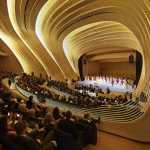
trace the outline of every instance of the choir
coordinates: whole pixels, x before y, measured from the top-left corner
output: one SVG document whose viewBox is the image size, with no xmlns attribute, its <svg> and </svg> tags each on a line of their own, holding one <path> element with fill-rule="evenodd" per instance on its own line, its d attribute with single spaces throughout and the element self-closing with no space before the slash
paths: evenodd
<svg viewBox="0 0 150 150">
<path fill-rule="evenodd" d="M 93 76 L 85 76 L 85 81 L 93 81 L 95 83 L 105 83 L 112 84 L 112 86 L 118 84 L 121 86 L 124 86 L 125 89 L 128 89 L 128 85 L 130 85 L 134 90 L 134 88 L 136 84 L 136 80 L 134 78 L 124 77 L 117 77 L 105 75 L 101 76 L 97 76 L 91 75 Z"/>
</svg>

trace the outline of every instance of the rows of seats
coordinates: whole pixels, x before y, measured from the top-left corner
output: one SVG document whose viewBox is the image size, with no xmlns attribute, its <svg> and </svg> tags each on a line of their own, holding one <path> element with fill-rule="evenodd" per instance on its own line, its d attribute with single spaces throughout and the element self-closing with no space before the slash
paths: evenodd
<svg viewBox="0 0 150 150">
<path fill-rule="evenodd" d="M 86 142 L 87 144 L 91 144 L 96 145 L 97 141 L 97 130 L 92 130 L 94 129 L 89 126 L 85 125 L 81 123 L 75 122 L 77 123 L 75 123 L 79 131 L 82 131 L 84 136 L 83 135 L 81 140 L 80 138 L 81 141 L 78 141 L 74 140 L 72 135 L 71 134 L 59 129 L 55 128 L 55 139 L 58 145 L 57 150 L 81 150 L 82 146 L 82 142 Z M 14 141 L 9 139 L 7 136 L 1 135 L 0 136 L 0 144 L 4 145 L 3 146 L 3 149 L 8 150 L 12 149 L 13 150 L 25 150 L 25 149 Z M 6 113 L 9 111 L 6 109 L 1 107 L 1 111 L 2 111 Z M 29 122 L 30 119 L 24 117 L 25 120 Z M 31 120 L 32 122 L 34 121 L 32 120 Z M 53 128 L 50 129 L 53 130 Z"/>
<path fill-rule="evenodd" d="M 99 107 L 90 109 L 77 107 L 71 107 L 72 105 L 73 104 L 63 105 L 63 102 L 51 102 L 54 100 L 50 99 L 48 100 L 46 100 L 46 102 L 50 101 L 49 102 L 54 105 L 51 105 L 52 107 L 59 106 L 61 110 L 65 110 L 70 108 L 74 114 L 81 116 L 83 116 L 84 112 L 89 112 L 92 117 L 94 118 L 98 118 L 98 116 L 101 116 L 101 119 L 104 120 L 115 121 L 120 122 L 124 122 L 131 121 L 141 116 L 143 113 L 138 105 L 133 105 L 133 103 L 132 101 L 128 101 L 128 102 L 121 105 L 115 106 L 109 109 L 107 105 L 103 105 Z M 65 106 L 67 107 L 64 107 Z"/>
<path fill-rule="evenodd" d="M 101 120 L 106 120 L 120 122 L 126 122 L 134 120 L 140 117 L 144 112 L 145 109 L 146 111 L 146 107 L 148 102 L 147 100 L 147 103 L 143 102 L 130 100 L 125 103 L 118 105 L 112 106 L 114 107 L 109 107 L 109 105 L 103 105 L 99 107 L 90 109 L 86 108 L 73 108 L 72 111 L 79 115 L 82 114 L 82 116 L 85 112 L 89 112 L 90 116 L 94 117 L 92 118 L 97 118 L 100 116 L 101 116 Z M 55 129 L 56 136 L 55 138 L 58 144 L 57 150 L 58 149 L 63 149 L 65 150 L 69 148 L 67 147 L 71 148 L 72 150 L 72 146 L 75 149 L 81 149 L 81 145 L 80 144 L 76 144 L 71 134 L 65 132 L 58 129 Z M 90 144 L 96 144 L 97 140 L 97 133 L 96 129 L 95 132 L 90 132 L 90 127 L 87 127 L 84 125 L 76 122 L 76 125 L 79 131 L 81 131 L 84 133 L 83 135 L 85 135 L 81 140 L 85 141 Z M 5 137 L 1 137 L 1 145 L 2 143 L 5 147 L 5 143 L 4 141 L 6 140 Z M 71 144 L 68 146 L 68 140 L 72 140 L 69 143 Z M 85 134 L 87 132 L 85 131 L 89 131 L 88 134 Z M 139 93 L 135 96 L 136 97 L 137 97 Z M 62 142 L 62 137 L 64 137 L 63 140 Z M 9 144 L 6 144 L 6 148 L 7 146 Z M 3 142 L 3 138 L 5 139 Z M 12 142 L 11 140 L 10 144 L 11 146 L 11 142 Z M 73 146 L 76 145 L 77 147 Z M 92 136 L 93 135 L 95 136 Z"/>
<path fill-rule="evenodd" d="M 86 112 L 88 111 L 93 118 L 98 118 L 96 117 L 101 116 L 101 119 L 104 120 L 113 121 L 122 122 L 126 122 L 131 121 L 138 118 L 144 113 L 143 109 L 146 108 L 143 106 L 143 102 L 134 100 L 129 100 L 126 102 L 121 104 L 115 105 L 102 105 L 99 107 L 94 108 L 90 109 L 82 107 L 72 107 L 73 105 L 69 103 L 70 104 L 65 105 L 64 102 L 59 102 L 59 101 L 54 103 L 54 105 L 57 105 L 61 107 L 59 108 L 63 110 L 66 106 L 67 107 L 71 109 L 74 108 L 74 111 L 76 115 L 82 115 L 83 117 L 84 112 Z M 53 100 L 51 99 L 49 99 L 50 103 L 53 103 Z M 137 97 L 139 95 L 137 95 L 133 97 Z M 46 103 L 48 100 L 47 98 Z M 54 90 L 53 92 L 55 92 Z M 145 102 L 144 104 L 146 104 Z"/>
<path fill-rule="evenodd" d="M 82 134 L 81 138 L 77 141 L 73 138 L 73 135 L 69 133 L 64 131 L 57 128 L 50 129 L 55 131 L 55 135 L 54 139 L 56 140 L 57 144 L 57 149 L 60 150 L 71 150 L 69 149 L 75 150 L 79 150 L 85 145 L 82 145 L 82 143 L 91 144 L 96 144 L 97 142 L 97 132 L 96 128 L 95 130 L 89 126 L 79 123 L 76 121 L 75 123 L 79 132 L 83 133 Z M 19 103 L 18 98 L 17 101 L 15 99 L 16 97 L 8 92 L 2 88 L 0 88 L 0 96 L 1 100 L 0 105 L 0 115 L 2 116 L 12 113 L 14 118 L 15 114 L 16 113 L 17 113 L 23 116 L 23 120 L 26 120 L 28 123 L 31 130 L 32 130 L 32 126 L 30 122 L 37 124 L 40 126 L 40 124 L 38 120 L 35 120 L 27 115 L 31 109 L 27 109 L 29 110 L 27 112 L 22 110 L 20 106 L 22 105 L 23 107 L 24 103 L 24 102 Z M 24 150 L 24 148 L 17 144 L 13 139 L 9 139 L 6 135 L 2 135 L 1 133 L 0 138 L 0 144 L 2 144 L 4 150 L 5 149 L 9 149 Z M 40 105 L 36 108 L 39 109 L 44 112 L 41 114 L 45 114 L 44 110 L 46 109 L 44 107 L 43 109 Z M 14 107 L 16 105 L 16 102 L 19 105 L 18 108 Z M 19 117 L 17 120 L 15 117 L 15 121 L 19 122 Z M 37 112 L 38 117 L 40 113 L 41 112 Z M 84 134 L 88 131 L 89 131 L 88 134 Z M 12 122 L 14 121 L 12 120 L 11 120 Z M 12 103 L 13 101 L 14 103 Z M 41 119 L 43 119 L 42 117 Z M 34 130 L 34 127 L 33 128 Z"/>
</svg>

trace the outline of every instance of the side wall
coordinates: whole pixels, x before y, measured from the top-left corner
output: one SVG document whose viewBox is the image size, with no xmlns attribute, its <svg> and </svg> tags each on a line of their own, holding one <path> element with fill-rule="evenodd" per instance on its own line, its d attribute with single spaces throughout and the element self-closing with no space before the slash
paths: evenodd
<svg viewBox="0 0 150 150">
<path fill-rule="evenodd" d="M 83 73 L 83 77 L 87 76 L 87 75 L 91 76 L 92 75 L 96 75 L 100 76 L 101 74 L 101 63 L 98 62 L 86 61 L 86 65 L 84 61 L 86 59 L 83 59 L 82 65 Z"/>
<path fill-rule="evenodd" d="M 132 64 L 128 62 L 107 62 L 103 63 L 91 61 L 87 61 L 87 59 L 85 64 L 85 60 L 84 58 L 82 63 L 83 69 L 83 77 L 87 76 L 87 75 L 91 76 L 89 75 L 107 75 L 120 76 L 131 77 L 136 78 L 136 62 L 132 63 Z"/>
<path fill-rule="evenodd" d="M 7 56 L 0 56 L 0 70 L 3 70 L 16 73 L 19 74 L 21 74 L 22 70 L 23 71 L 21 66 L 15 55 L 13 53 L 1 39 L 0 40 L 0 45 L 4 51 L 9 55 Z"/>
<path fill-rule="evenodd" d="M 133 77 L 136 78 L 136 62 L 132 63 L 126 62 L 105 62 L 107 63 L 102 63 L 102 74 L 105 75 L 121 76 Z"/>
</svg>

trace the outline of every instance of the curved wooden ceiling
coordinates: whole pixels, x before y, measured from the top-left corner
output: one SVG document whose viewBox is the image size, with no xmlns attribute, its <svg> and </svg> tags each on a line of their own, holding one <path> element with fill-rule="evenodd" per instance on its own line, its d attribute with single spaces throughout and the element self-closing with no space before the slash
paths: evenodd
<svg viewBox="0 0 150 150">
<path fill-rule="evenodd" d="M 141 77 L 136 92 L 144 88 L 149 79 L 150 53 L 150 1 L 148 0 L 93 0 L 19 0 L 0 0 L 0 37 L 12 51 L 16 56 L 25 72 L 30 73 L 33 71 L 36 75 L 42 74 L 52 76 L 55 80 L 76 79 L 79 73 L 78 68 L 78 59 L 84 54 L 92 56 L 111 53 L 127 52 L 132 49 L 137 50 L 142 54 L 143 60 L 143 65 Z M 142 123 L 149 123 L 150 121 L 145 122 L 147 116 L 150 112 L 150 108 L 147 108 L 147 115 L 144 115 L 145 119 Z M 130 127 L 133 129 L 138 130 L 138 125 L 134 122 Z M 135 137 L 131 138 L 137 139 L 141 140 L 139 136 L 136 137 L 137 133 L 134 132 Z M 150 141 L 150 136 L 145 136 L 145 141 Z M 143 126 L 140 121 L 140 125 L 141 129 Z M 150 132 L 150 128 L 145 131 Z M 130 136 L 123 133 L 128 137 Z"/>
<path fill-rule="evenodd" d="M 79 74 L 78 65 L 78 61 L 81 56 L 85 54 L 95 54 L 97 55 L 101 53 L 114 53 L 115 49 L 112 47 L 122 47 L 117 49 L 118 52 L 125 52 L 133 49 L 139 51 L 143 56 L 143 50 L 146 42 L 143 40 L 148 33 L 148 28 L 146 22 L 148 22 L 148 13 L 149 9 L 147 1 L 139 2 L 132 0 L 125 2 L 117 0 L 109 1 L 103 1 L 95 0 L 91 1 L 87 0 L 86 1 L 82 0 L 70 1 L 66 0 L 62 1 L 58 0 L 41 0 L 8 0 L 6 1 L 1 1 L 1 5 L 3 8 L 1 11 L 1 37 L 3 40 L 12 41 L 7 44 L 15 54 L 20 62 L 25 72 L 31 73 L 31 69 L 36 74 L 42 73 L 43 75 L 47 74 L 57 80 L 64 80 L 65 78 L 72 79 L 72 78 L 76 79 Z M 9 44 L 15 39 L 13 45 Z M 15 45 L 16 39 L 19 41 Z M 145 64 L 144 62 L 143 68 L 145 68 Z M 145 9 L 142 8 L 143 4 Z M 19 51 L 15 50 L 19 48 Z"/>
</svg>

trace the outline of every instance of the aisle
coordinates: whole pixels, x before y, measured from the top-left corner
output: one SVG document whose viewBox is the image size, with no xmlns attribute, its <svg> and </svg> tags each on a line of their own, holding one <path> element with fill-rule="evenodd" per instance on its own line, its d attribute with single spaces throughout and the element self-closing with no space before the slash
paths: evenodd
<svg viewBox="0 0 150 150">
<path fill-rule="evenodd" d="M 144 143 L 138 142 L 131 140 L 121 137 L 115 135 L 100 131 L 98 131 L 97 134 L 97 145 L 93 146 L 95 145 L 89 145 L 86 147 L 81 150 L 150 150 L 150 143 Z"/>
</svg>

